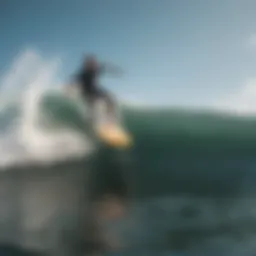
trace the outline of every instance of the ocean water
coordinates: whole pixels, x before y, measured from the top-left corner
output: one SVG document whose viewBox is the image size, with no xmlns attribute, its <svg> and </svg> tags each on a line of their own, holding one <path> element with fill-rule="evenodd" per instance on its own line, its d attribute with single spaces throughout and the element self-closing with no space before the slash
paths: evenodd
<svg viewBox="0 0 256 256">
<path fill-rule="evenodd" d="M 0 118 L 0 168 L 0 240 L 2 244 L 15 245 L 52 255 L 81 255 L 81 238 L 84 231 L 82 223 L 84 206 L 88 200 L 88 196 L 95 198 L 107 192 L 117 193 L 129 199 L 129 208 L 125 216 L 109 224 L 108 228 L 118 237 L 123 246 L 115 252 L 108 251 L 105 255 L 233 255 L 255 256 L 256 222 L 256 157 L 256 118 L 214 112 L 171 109 L 148 109 L 125 105 L 121 107 L 123 121 L 136 140 L 134 147 L 128 150 L 117 151 L 101 144 L 93 137 L 88 124 L 86 107 L 71 100 L 61 93 L 55 75 L 55 61 L 47 62 L 30 50 L 19 57 L 2 81 L 2 96 Z"/>
</svg>

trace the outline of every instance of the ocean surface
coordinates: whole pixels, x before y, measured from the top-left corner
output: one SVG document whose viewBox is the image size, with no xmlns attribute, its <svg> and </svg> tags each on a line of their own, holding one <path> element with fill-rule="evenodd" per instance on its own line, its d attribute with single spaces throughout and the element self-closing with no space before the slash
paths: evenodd
<svg viewBox="0 0 256 256">
<path fill-rule="evenodd" d="M 116 233 L 124 246 L 118 252 L 110 252 L 106 255 L 169 255 L 185 256 L 193 255 L 254 256 L 256 251 L 256 156 L 256 118 L 207 111 L 174 109 L 146 108 L 130 106 L 121 106 L 123 123 L 134 137 L 135 146 L 128 150 L 114 150 L 99 142 L 90 131 L 87 115 L 86 107 L 67 98 L 57 90 L 42 87 L 42 79 L 46 85 L 49 71 L 41 72 L 34 78 L 23 83 L 31 85 L 20 90 L 23 93 L 9 93 L 2 102 L 0 117 L 0 238 L 2 244 L 13 244 L 38 251 L 45 251 L 51 255 L 66 255 L 76 247 L 82 227 L 78 220 L 81 214 L 80 208 L 90 195 L 96 198 L 105 193 L 116 193 L 129 199 L 130 204 L 126 216 L 110 224 L 111 230 Z"/>
</svg>

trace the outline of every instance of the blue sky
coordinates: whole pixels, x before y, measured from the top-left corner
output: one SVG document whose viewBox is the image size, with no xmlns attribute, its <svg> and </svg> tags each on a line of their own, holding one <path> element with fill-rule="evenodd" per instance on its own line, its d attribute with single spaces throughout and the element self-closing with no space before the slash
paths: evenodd
<svg viewBox="0 0 256 256">
<path fill-rule="evenodd" d="M 252 81 L 256 75 L 256 1 L 252 0 L 107 0 L 54 0 L 37 1 L 31 0 L 10 0 L 0 2 L 0 70 L 3 72 L 17 54 L 27 48 L 32 48 L 40 51 L 43 56 L 48 57 L 57 56 L 62 58 L 63 64 L 60 75 L 64 79 L 68 78 L 79 66 L 83 53 L 95 53 L 101 59 L 121 66 L 125 71 L 125 77 L 116 79 L 108 78 L 102 80 L 102 84 L 119 95 L 128 95 L 128 97 L 149 102 L 153 104 L 161 104 L 195 106 L 208 106 L 225 99 L 229 100 L 229 95 L 235 95 L 236 99 L 232 101 L 241 104 L 239 95 L 244 93 L 244 89 L 248 80 Z"/>
</svg>

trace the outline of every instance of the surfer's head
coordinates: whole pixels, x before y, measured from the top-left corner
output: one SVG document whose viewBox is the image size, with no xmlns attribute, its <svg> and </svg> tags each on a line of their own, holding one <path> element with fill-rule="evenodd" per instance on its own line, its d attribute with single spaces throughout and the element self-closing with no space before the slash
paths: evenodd
<svg viewBox="0 0 256 256">
<path fill-rule="evenodd" d="M 98 63 L 97 58 L 93 55 L 89 55 L 85 57 L 84 64 L 84 68 L 87 69 L 97 69 L 98 67 Z"/>
</svg>

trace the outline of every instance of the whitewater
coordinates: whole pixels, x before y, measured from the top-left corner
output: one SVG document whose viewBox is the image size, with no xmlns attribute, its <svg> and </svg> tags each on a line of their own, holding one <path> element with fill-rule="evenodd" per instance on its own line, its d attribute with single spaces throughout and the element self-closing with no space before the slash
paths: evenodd
<svg viewBox="0 0 256 256">
<path fill-rule="evenodd" d="M 42 102 L 47 94 L 56 94 L 61 95 L 63 86 L 58 76 L 58 72 L 61 63 L 58 59 L 46 60 L 36 51 L 28 50 L 18 55 L 7 72 L 1 78 L 1 89 L 0 93 L 1 97 L 0 114 L 0 153 L 0 168 L 4 169 L 15 166 L 21 166 L 34 164 L 47 165 L 61 161 L 84 157 L 89 155 L 93 152 L 94 146 L 93 142 L 85 134 L 80 131 L 63 126 L 59 129 L 51 129 L 51 125 L 46 126 L 42 124 L 47 121 L 42 114 Z"/>
</svg>

